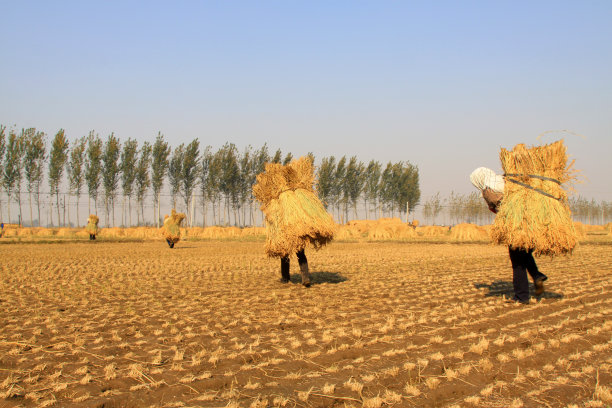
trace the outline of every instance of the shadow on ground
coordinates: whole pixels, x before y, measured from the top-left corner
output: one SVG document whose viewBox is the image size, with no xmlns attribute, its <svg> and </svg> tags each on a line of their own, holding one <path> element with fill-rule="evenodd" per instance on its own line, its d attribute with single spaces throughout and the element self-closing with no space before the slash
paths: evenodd
<svg viewBox="0 0 612 408">
<path fill-rule="evenodd" d="M 488 293 L 485 294 L 485 297 L 502 297 L 511 298 L 514 296 L 514 292 L 513 283 L 510 281 L 498 280 L 491 283 L 474 283 L 475 288 L 480 289 L 488 289 Z M 564 297 L 563 294 L 558 293 L 547 290 L 545 284 L 545 290 L 543 294 L 538 298 L 553 299 L 560 299 Z M 530 282 L 530 296 L 535 298 L 535 289 Z"/>
<path fill-rule="evenodd" d="M 349 280 L 347 278 L 335 272 L 321 272 L 311 272 L 310 274 L 311 284 L 331 283 L 335 284 Z M 298 272 L 298 274 L 292 274 L 290 280 L 293 283 L 301 283 L 301 276 Z"/>
</svg>

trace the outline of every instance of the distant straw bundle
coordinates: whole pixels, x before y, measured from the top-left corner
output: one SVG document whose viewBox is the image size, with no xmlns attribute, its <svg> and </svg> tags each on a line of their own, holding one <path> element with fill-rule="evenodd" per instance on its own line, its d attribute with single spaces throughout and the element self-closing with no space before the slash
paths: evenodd
<svg viewBox="0 0 612 408">
<path fill-rule="evenodd" d="M 514 248 L 533 249 L 535 255 L 556 255 L 570 253 L 576 245 L 577 237 L 572 220 L 566 192 L 563 188 L 563 184 L 575 179 L 575 172 L 572 168 L 573 162 L 568 164 L 565 145 L 562 140 L 548 145 L 528 148 L 523 144 L 516 145 L 511 152 L 503 148 L 499 154 L 506 179 L 503 199 L 491 231 L 493 241 L 500 244 L 505 244 Z"/>
<path fill-rule="evenodd" d="M 257 176 L 257 182 L 253 187 L 253 194 L 262 204 L 261 208 L 265 215 L 267 235 L 265 250 L 269 257 L 281 257 L 293 254 L 303 249 L 309 244 L 318 249 L 332 240 L 336 227 L 332 217 L 326 210 L 314 192 L 313 187 L 315 181 L 312 163 L 309 159 L 303 157 L 284 166 L 280 164 L 272 163 L 266 164 L 265 171 Z"/>
<path fill-rule="evenodd" d="M 423 226 L 421 227 L 417 227 L 416 230 L 417 234 L 427 237 L 431 237 L 444 236 L 448 234 L 449 232 L 449 227 L 441 226 Z"/>
<path fill-rule="evenodd" d="M 473 224 L 465 223 L 454 225 L 450 230 L 450 238 L 454 240 L 461 241 L 477 241 L 488 240 L 488 234 L 486 230 L 482 227 Z"/>
<path fill-rule="evenodd" d="M 181 229 L 181 222 L 185 219 L 186 215 L 183 213 L 178 213 L 172 208 L 170 216 L 166 215 L 164 217 L 164 223 L 161 229 L 161 233 L 166 240 L 171 242 L 176 243 L 180 241 Z"/>
<path fill-rule="evenodd" d="M 85 228 L 89 235 L 96 235 L 98 231 L 98 225 L 99 219 L 96 215 L 92 214 L 90 214 L 87 221 L 87 224 Z"/>
</svg>

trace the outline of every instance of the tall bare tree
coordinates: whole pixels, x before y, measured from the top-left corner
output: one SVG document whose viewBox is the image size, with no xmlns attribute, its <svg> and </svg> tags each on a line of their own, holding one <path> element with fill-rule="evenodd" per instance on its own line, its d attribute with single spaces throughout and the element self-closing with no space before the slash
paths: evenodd
<svg viewBox="0 0 612 408">
<path fill-rule="evenodd" d="M 97 201 L 101 182 L 102 162 L 102 155 L 103 141 L 91 130 L 87 138 L 87 147 L 85 169 L 85 178 L 88 189 L 88 194 L 89 198 L 88 205 L 88 210 L 91 215 L 91 199 L 94 199 L 94 212 L 97 216 Z"/>
<path fill-rule="evenodd" d="M 40 226 L 40 186 L 43 180 L 43 169 L 46 158 L 46 147 L 45 134 L 42 132 L 38 132 L 33 127 L 24 132 L 25 139 L 24 140 L 25 152 L 23 165 L 26 179 L 29 198 L 30 221 L 30 225 L 34 227 L 33 219 L 32 194 L 34 191 L 38 209 L 38 226 Z"/>
<path fill-rule="evenodd" d="M 201 163 L 199 169 L 200 187 L 202 211 L 203 220 L 202 221 L 202 227 L 206 227 L 207 203 L 210 198 L 211 200 L 213 195 L 212 192 L 213 186 L 209 184 L 209 172 L 211 171 L 211 167 L 213 158 L 211 151 L 211 146 L 207 146 L 204 150 L 201 157 Z M 214 216 L 214 202 L 213 204 L 213 218 Z"/>
<path fill-rule="evenodd" d="M 85 179 L 84 169 L 85 165 L 86 137 L 82 137 L 76 140 L 70 152 L 70 158 L 67 165 L 68 179 L 71 192 L 76 195 L 76 206 L 77 220 L 76 224 L 78 228 L 81 225 L 80 220 L 79 206 L 80 202 L 80 197 Z"/>
<path fill-rule="evenodd" d="M 344 197 L 345 209 L 345 218 L 348 222 L 348 207 L 350 203 L 353 210 L 353 217 L 357 219 L 357 201 L 362 192 L 364 185 L 365 167 L 363 163 L 358 161 L 356 157 L 352 156 L 349 160 L 346 170 L 345 179 L 342 185 Z"/>
<path fill-rule="evenodd" d="M 104 192 L 106 216 L 106 220 L 107 226 L 111 225 L 114 226 L 115 218 L 114 208 L 120 176 L 119 158 L 121 146 L 117 136 L 116 138 L 113 132 L 108 137 L 105 143 L 102 158 L 102 181 Z M 111 208 L 112 210 L 112 223 L 109 223 L 109 218 Z"/>
<path fill-rule="evenodd" d="M 333 205 L 334 174 L 336 167 L 336 160 L 334 156 L 323 158 L 317 172 L 318 180 L 317 192 L 326 209 Z"/>
<path fill-rule="evenodd" d="M 136 194 L 137 202 L 140 208 L 140 214 L 137 210 L 137 217 L 138 225 L 141 225 L 141 216 L 143 224 L 145 222 L 144 211 L 144 199 L 147 191 L 151 183 L 149 174 L 149 170 L 151 161 L 151 156 L 152 148 L 150 142 L 145 142 L 140 150 L 140 155 L 136 167 L 136 175 L 135 179 L 136 189 Z"/>
<path fill-rule="evenodd" d="M 11 200 L 15 194 L 20 195 L 20 190 L 22 175 L 22 173 L 23 139 L 16 134 L 12 128 L 9 132 L 8 139 L 6 145 L 6 153 L 2 170 L 2 180 L 7 196 L 8 222 L 11 222 L 10 204 Z M 21 216 L 21 209 L 20 211 L 20 218 Z"/>
<path fill-rule="evenodd" d="M 169 162 L 168 171 L 168 178 L 170 186 L 171 200 L 172 204 L 172 208 L 176 208 L 176 200 L 181 188 L 182 174 L 182 170 L 185 152 L 185 145 L 181 144 L 173 150 L 172 155 Z"/>
<path fill-rule="evenodd" d="M 52 142 L 51 147 L 49 161 L 49 178 L 50 194 L 54 194 L 56 198 L 56 203 L 58 219 L 58 227 L 61 223 L 59 199 L 60 186 L 66 163 L 68 156 L 69 143 L 64 130 L 60 129 L 56 134 Z M 51 217 L 51 225 L 53 225 L 53 221 Z"/>
<path fill-rule="evenodd" d="M 129 138 L 123 145 L 123 148 L 121 152 L 121 161 L 120 166 L 123 195 L 123 205 L 122 214 L 123 224 L 126 225 L 125 214 L 125 199 L 128 198 L 128 226 L 132 226 L 131 215 L 131 200 L 134 190 L 134 184 L 136 176 L 136 168 L 138 148 L 138 141 Z"/>
<path fill-rule="evenodd" d="M 155 205 L 157 210 L 153 212 L 156 214 L 156 226 L 160 227 L 161 209 L 161 190 L 163 186 L 163 182 L 168 170 L 169 164 L 168 157 L 171 150 L 161 133 L 158 134 L 152 150 L 152 161 L 151 168 L 152 172 L 151 177 L 151 183 L 154 196 Z"/>
<path fill-rule="evenodd" d="M 380 162 L 371 159 L 365 171 L 366 175 L 364 182 L 364 190 L 363 194 L 366 211 L 366 220 L 369 216 L 368 203 L 374 206 L 374 211 L 376 214 L 377 203 L 377 199 L 379 195 L 380 181 L 382 171 L 382 167 Z"/>
<path fill-rule="evenodd" d="M 183 155 L 183 160 L 181 168 L 181 179 L 182 193 L 187 211 L 188 226 L 192 226 L 193 222 L 192 199 L 194 189 L 197 183 L 199 170 L 199 143 L 198 139 L 195 139 L 185 147 Z"/>
</svg>

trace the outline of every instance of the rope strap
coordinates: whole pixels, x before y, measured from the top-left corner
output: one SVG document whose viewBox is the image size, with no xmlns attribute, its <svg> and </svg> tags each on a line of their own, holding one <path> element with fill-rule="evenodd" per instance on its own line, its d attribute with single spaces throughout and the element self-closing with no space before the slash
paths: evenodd
<svg viewBox="0 0 612 408">
<path fill-rule="evenodd" d="M 524 187 L 537 192 L 547 197 L 557 200 L 557 201 L 561 201 L 561 198 L 556 197 L 546 192 L 531 186 L 527 184 L 511 178 L 506 178 L 506 180 Z"/>
<path fill-rule="evenodd" d="M 504 174 L 504 176 L 518 177 L 522 177 L 527 176 L 527 177 L 539 179 L 545 181 L 551 181 L 561 185 L 561 183 L 559 180 L 552 178 L 543 176 L 528 174 L 527 175 L 523 174 Z"/>
</svg>

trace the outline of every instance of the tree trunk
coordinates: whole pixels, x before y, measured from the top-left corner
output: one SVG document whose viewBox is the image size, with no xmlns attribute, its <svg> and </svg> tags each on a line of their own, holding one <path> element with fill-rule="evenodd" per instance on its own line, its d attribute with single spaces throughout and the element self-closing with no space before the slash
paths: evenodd
<svg viewBox="0 0 612 408">
<path fill-rule="evenodd" d="M 38 219 L 38 227 L 42 226 L 41 225 L 41 220 L 40 201 L 40 194 L 39 187 L 37 187 L 36 195 L 37 199 L 37 203 Z"/>
<path fill-rule="evenodd" d="M 32 199 L 32 195 L 30 190 L 29 193 L 29 201 L 30 219 L 30 227 L 33 227 L 34 225 L 33 220 L 33 216 Z"/>
<path fill-rule="evenodd" d="M 158 194 L 158 198 L 157 203 L 158 201 L 157 208 L 157 212 L 156 223 L 158 228 L 160 227 L 161 209 L 161 191 L 159 191 Z"/>
<path fill-rule="evenodd" d="M 65 193 L 62 202 L 62 213 L 63 211 L 62 226 L 65 227 L 66 227 L 66 196 Z"/>
<path fill-rule="evenodd" d="M 80 193 L 77 192 L 77 197 L 76 208 L 77 218 L 76 227 L 79 228 L 80 228 L 80 220 L 79 209 Z"/>
<path fill-rule="evenodd" d="M 8 223 L 11 223 L 11 219 L 10 206 L 11 208 L 10 201 L 10 196 L 11 198 L 10 190 L 7 190 L 7 205 L 8 219 Z"/>
</svg>

